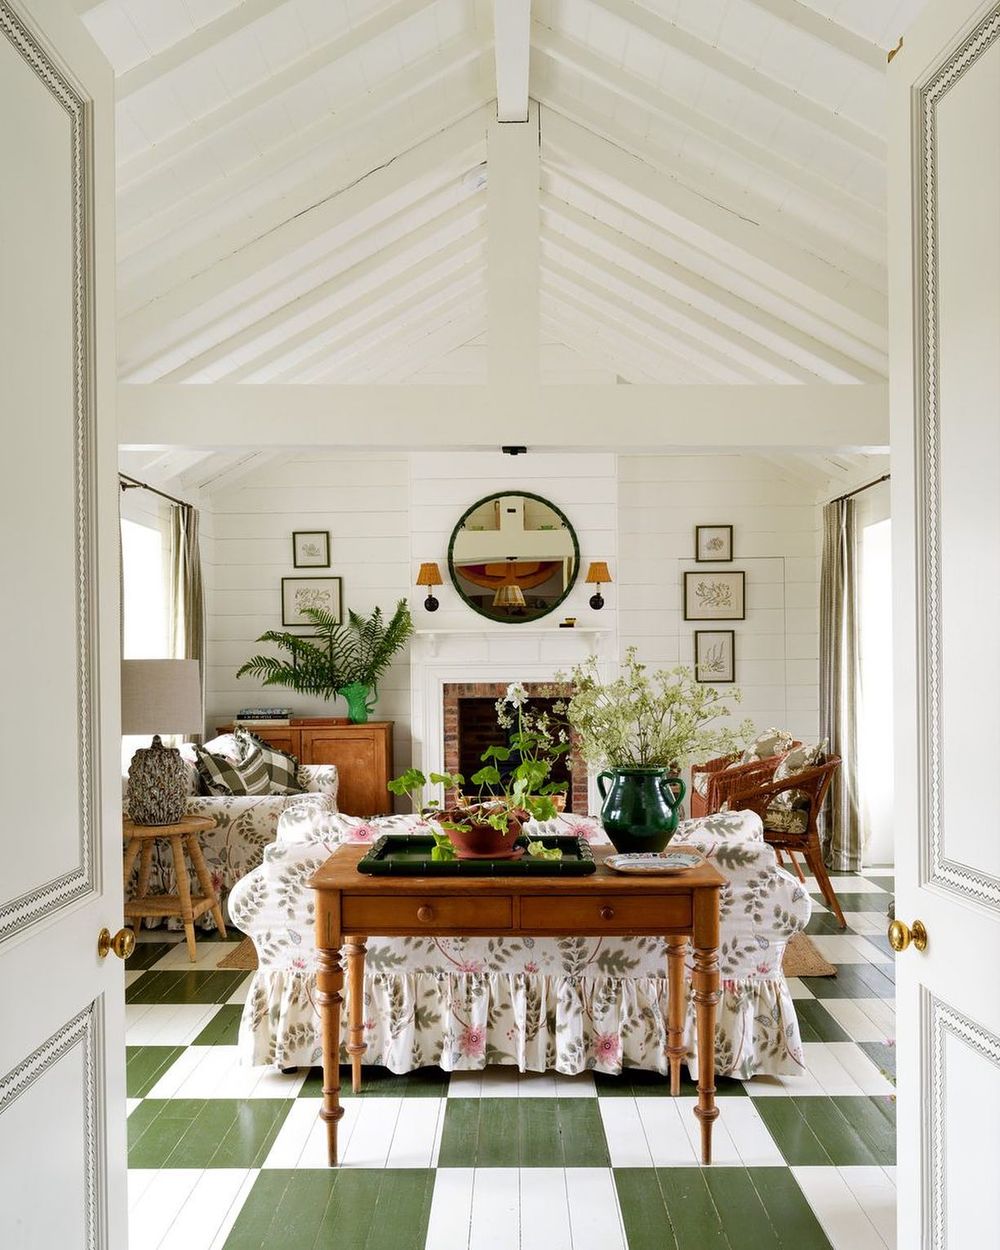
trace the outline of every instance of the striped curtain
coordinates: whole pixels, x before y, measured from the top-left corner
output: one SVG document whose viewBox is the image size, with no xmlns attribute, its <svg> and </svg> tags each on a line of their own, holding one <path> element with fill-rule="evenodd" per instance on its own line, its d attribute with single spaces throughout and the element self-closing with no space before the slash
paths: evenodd
<svg viewBox="0 0 1000 1250">
<path fill-rule="evenodd" d="M 858 571 L 854 499 L 839 499 L 826 505 L 823 512 L 823 544 L 820 593 L 820 734 L 829 740 L 829 753 L 841 756 L 842 763 L 831 785 L 823 824 L 823 849 L 826 864 L 836 871 L 858 871 L 862 865 L 863 838 L 858 795 L 858 738 L 857 727 L 860 678 L 857 591 Z"/>
<path fill-rule="evenodd" d="M 205 690 L 205 624 L 204 601 L 199 541 L 199 520 L 197 511 L 189 504 L 171 506 L 170 561 L 170 617 L 169 644 L 171 657 L 179 659 L 197 659 L 200 663 L 203 709 Z M 199 734 L 194 740 L 202 741 Z"/>
</svg>

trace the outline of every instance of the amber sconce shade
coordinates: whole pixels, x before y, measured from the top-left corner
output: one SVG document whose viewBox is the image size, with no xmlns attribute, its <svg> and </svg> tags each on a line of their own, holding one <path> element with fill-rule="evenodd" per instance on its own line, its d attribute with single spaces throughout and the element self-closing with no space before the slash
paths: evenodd
<svg viewBox="0 0 1000 1250">
<path fill-rule="evenodd" d="M 585 580 L 586 584 L 594 584 L 596 589 L 589 602 L 592 609 L 599 610 L 603 608 L 605 601 L 600 592 L 600 584 L 610 584 L 612 579 L 607 562 L 602 561 L 590 562 Z"/>
<path fill-rule="evenodd" d="M 418 586 L 428 587 L 428 592 L 424 602 L 424 608 L 430 612 L 436 611 L 440 603 L 433 593 L 433 588 L 443 583 L 439 567 L 436 562 L 425 562 L 421 564 L 416 582 Z"/>
</svg>

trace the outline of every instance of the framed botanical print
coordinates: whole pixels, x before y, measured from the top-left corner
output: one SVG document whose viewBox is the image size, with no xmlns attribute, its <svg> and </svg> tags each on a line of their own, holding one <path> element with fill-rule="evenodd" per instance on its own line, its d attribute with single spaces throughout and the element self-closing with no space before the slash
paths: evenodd
<svg viewBox="0 0 1000 1250">
<path fill-rule="evenodd" d="M 711 562 L 730 562 L 733 558 L 733 525 L 699 525 L 695 527 L 695 560 L 700 563 Z"/>
<path fill-rule="evenodd" d="M 288 626 L 313 626 L 314 622 L 304 613 L 309 609 L 317 609 L 330 613 L 338 624 L 342 621 L 342 579 L 338 577 L 286 577 L 281 579 L 282 624 Z"/>
<path fill-rule="evenodd" d="M 695 666 L 695 680 L 702 683 L 715 684 L 731 683 L 735 681 L 735 630 L 696 630 L 694 634 Z"/>
<path fill-rule="evenodd" d="M 745 571 L 710 572 L 699 570 L 684 572 L 684 620 L 745 620 Z"/>
<path fill-rule="evenodd" d="M 293 550 L 293 568 L 330 568 L 330 538 L 329 531 L 297 531 L 292 534 Z"/>
</svg>

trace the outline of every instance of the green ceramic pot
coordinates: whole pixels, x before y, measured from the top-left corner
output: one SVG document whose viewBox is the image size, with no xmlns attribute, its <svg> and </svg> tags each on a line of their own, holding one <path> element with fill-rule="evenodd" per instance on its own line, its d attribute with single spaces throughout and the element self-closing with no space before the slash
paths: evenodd
<svg viewBox="0 0 1000 1250">
<path fill-rule="evenodd" d="M 678 809 L 686 793 L 684 782 L 679 777 L 671 777 L 663 768 L 630 768 L 608 770 L 598 775 L 597 784 L 603 800 L 601 815 L 604 829 L 617 851 L 623 853 L 660 851 L 665 847 L 677 829 L 679 818 Z"/>
<path fill-rule="evenodd" d="M 337 693 L 347 701 L 349 722 L 357 724 L 367 723 L 370 713 L 374 710 L 374 697 L 372 687 L 363 683 L 351 683 L 338 689 Z"/>
</svg>

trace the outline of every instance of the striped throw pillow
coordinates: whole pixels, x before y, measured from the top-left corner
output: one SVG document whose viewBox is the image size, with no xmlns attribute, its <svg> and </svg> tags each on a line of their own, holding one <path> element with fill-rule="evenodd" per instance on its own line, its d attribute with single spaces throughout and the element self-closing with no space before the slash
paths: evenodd
<svg viewBox="0 0 1000 1250">
<path fill-rule="evenodd" d="M 246 729 L 239 728 L 234 732 L 243 756 L 257 750 L 262 757 L 270 777 L 270 793 L 276 795 L 286 795 L 302 793 L 305 789 L 298 781 L 298 761 L 295 756 L 273 747 Z"/>
<path fill-rule="evenodd" d="M 198 747 L 197 752 L 197 768 L 208 794 L 219 796 L 231 796 L 266 795 L 271 792 L 270 774 L 261 752 L 257 749 L 246 755 L 238 762 Z"/>
</svg>

